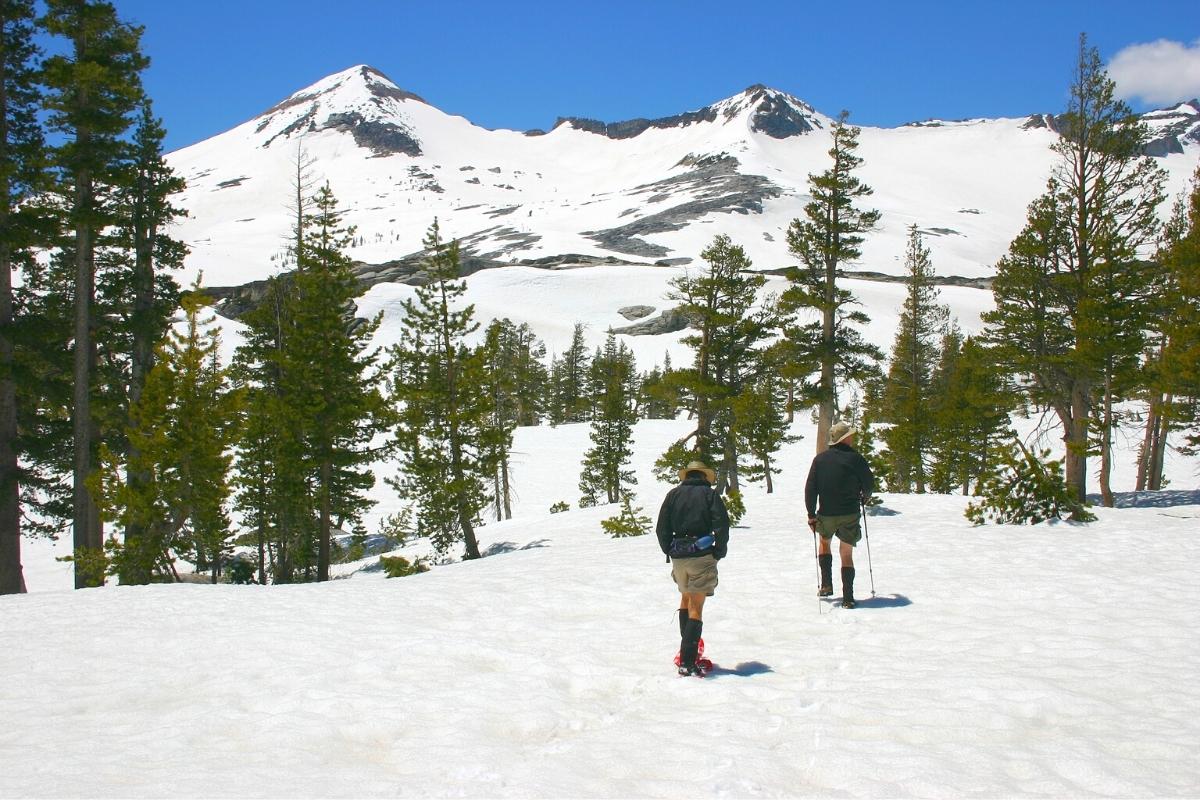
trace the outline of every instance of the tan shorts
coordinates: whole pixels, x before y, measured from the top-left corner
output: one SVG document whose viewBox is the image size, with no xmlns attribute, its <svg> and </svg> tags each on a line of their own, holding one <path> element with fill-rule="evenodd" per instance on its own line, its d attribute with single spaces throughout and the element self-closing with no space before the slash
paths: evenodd
<svg viewBox="0 0 1200 800">
<path fill-rule="evenodd" d="M 717 559 L 713 555 L 709 554 L 692 558 L 672 558 L 672 576 L 678 588 L 681 593 L 704 593 L 708 596 L 713 596 L 718 583 Z"/>
</svg>

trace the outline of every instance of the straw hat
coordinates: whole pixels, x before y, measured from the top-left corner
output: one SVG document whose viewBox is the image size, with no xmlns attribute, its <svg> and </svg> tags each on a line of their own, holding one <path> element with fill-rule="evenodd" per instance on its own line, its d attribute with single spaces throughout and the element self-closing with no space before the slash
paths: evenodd
<svg viewBox="0 0 1200 800">
<path fill-rule="evenodd" d="M 860 432 L 852 425 L 843 421 L 841 421 L 834 424 L 831 429 L 829 434 L 828 443 L 831 446 L 839 443 L 851 436 L 855 435 Z"/>
<path fill-rule="evenodd" d="M 687 473 L 695 471 L 703 473 L 710 484 L 716 483 L 716 472 L 700 461 L 692 461 L 684 468 L 679 471 L 679 477 L 681 481 L 686 479 Z"/>
</svg>

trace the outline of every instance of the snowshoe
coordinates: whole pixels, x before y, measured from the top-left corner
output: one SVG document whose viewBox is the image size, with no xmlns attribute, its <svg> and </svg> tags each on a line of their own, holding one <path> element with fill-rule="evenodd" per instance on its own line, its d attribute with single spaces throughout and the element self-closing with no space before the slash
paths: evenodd
<svg viewBox="0 0 1200 800">
<path fill-rule="evenodd" d="M 704 646 L 705 648 L 703 637 L 698 641 L 697 652 L 697 664 L 703 659 L 704 651 Z M 678 651 L 674 658 L 673 662 L 676 667 L 681 667 L 682 663 L 682 653 Z"/>
</svg>

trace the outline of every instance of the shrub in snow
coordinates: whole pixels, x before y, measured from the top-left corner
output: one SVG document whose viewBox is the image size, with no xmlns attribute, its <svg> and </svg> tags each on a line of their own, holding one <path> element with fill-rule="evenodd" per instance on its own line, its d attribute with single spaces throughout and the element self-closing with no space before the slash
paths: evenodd
<svg viewBox="0 0 1200 800">
<path fill-rule="evenodd" d="M 418 557 L 411 562 L 402 556 L 380 556 L 380 563 L 389 578 L 401 577 L 429 571 L 429 567 Z"/>
<path fill-rule="evenodd" d="M 604 530 L 615 538 L 638 536 L 649 533 L 651 521 L 649 517 L 642 514 L 642 507 L 634 508 L 631 502 L 631 495 L 625 494 L 622 500 L 620 513 L 616 516 L 602 520 L 601 524 Z"/>
<path fill-rule="evenodd" d="M 248 559 L 240 556 L 232 559 L 229 565 L 228 572 L 230 582 L 234 584 L 252 584 L 254 581 L 255 565 Z"/>
<path fill-rule="evenodd" d="M 1002 524 L 1037 524 L 1052 518 L 1089 522 L 1097 518 L 1073 497 L 1063 478 L 1062 460 L 1049 460 L 1049 450 L 1034 454 L 1018 441 L 1004 450 L 998 469 L 984 481 L 978 493 L 981 501 L 969 504 L 965 512 L 966 518 L 978 526 L 988 521 Z"/>
<path fill-rule="evenodd" d="M 549 510 L 551 514 L 561 513 L 569 510 L 570 508 L 569 504 L 564 501 L 559 501 L 550 506 Z"/>
</svg>

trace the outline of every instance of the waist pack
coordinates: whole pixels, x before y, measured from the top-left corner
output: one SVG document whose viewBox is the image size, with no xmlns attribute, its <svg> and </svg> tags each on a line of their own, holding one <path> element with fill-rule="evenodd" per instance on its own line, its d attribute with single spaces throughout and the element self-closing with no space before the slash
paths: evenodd
<svg viewBox="0 0 1200 800">
<path fill-rule="evenodd" d="M 673 538 L 668 552 L 671 557 L 680 557 L 691 556 L 711 549 L 715 544 L 715 538 L 712 534 L 699 537 L 690 537 L 686 536 Z"/>
</svg>

